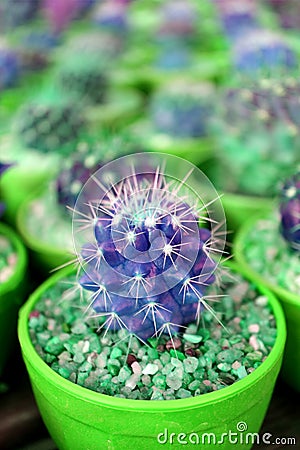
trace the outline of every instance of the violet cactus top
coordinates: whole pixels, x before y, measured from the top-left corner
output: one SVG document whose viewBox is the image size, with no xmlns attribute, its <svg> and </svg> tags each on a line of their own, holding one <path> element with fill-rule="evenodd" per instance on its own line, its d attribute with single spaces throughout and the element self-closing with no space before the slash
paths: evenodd
<svg viewBox="0 0 300 450">
<path fill-rule="evenodd" d="M 84 270 L 80 283 L 83 289 L 91 292 L 90 306 L 100 321 L 100 328 L 116 330 L 123 328 L 144 342 L 151 337 L 158 337 L 162 334 L 174 335 L 188 324 L 199 319 L 203 307 L 211 310 L 206 301 L 207 288 L 214 283 L 216 278 L 214 274 L 217 264 L 212 256 L 213 239 L 210 230 L 203 228 L 199 228 L 200 212 L 195 205 L 189 203 L 188 196 L 183 195 L 180 191 L 182 184 L 176 180 L 168 180 L 160 171 L 159 166 L 155 170 L 150 168 L 141 173 L 134 173 L 113 184 L 109 183 L 111 188 L 91 206 L 92 214 L 91 230 L 94 235 L 94 243 L 84 244 L 81 251 L 81 263 Z M 79 213 L 78 220 L 84 222 L 83 217 L 88 215 Z M 110 168 L 104 176 L 109 177 Z M 99 180 L 98 185 L 103 186 Z"/>
<path fill-rule="evenodd" d="M 286 181 L 282 189 L 280 199 L 281 228 L 281 232 L 283 236 L 289 244 L 291 248 L 300 251 L 300 171 L 298 173 Z"/>
</svg>

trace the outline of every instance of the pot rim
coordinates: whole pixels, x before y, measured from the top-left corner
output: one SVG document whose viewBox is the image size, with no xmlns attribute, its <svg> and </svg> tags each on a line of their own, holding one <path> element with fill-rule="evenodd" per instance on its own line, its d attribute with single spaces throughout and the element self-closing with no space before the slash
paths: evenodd
<svg viewBox="0 0 300 450">
<path fill-rule="evenodd" d="M 248 389 L 252 385 L 258 384 L 265 374 L 270 372 L 275 364 L 281 359 L 284 349 L 286 337 L 286 327 L 285 320 L 282 308 L 275 296 L 267 289 L 260 285 L 256 287 L 262 294 L 267 296 L 274 315 L 276 320 L 277 328 L 277 335 L 275 343 L 271 351 L 264 362 L 251 373 L 244 378 L 223 389 L 206 394 L 188 398 L 164 401 L 154 400 L 135 400 L 111 396 L 96 392 L 76 384 L 64 378 L 48 366 L 37 353 L 30 338 L 28 326 L 28 317 L 35 304 L 40 298 L 41 294 L 63 277 L 75 271 L 75 264 L 69 267 L 61 270 L 49 278 L 35 290 L 21 309 L 19 315 L 18 332 L 19 340 L 24 358 L 29 365 L 53 386 L 58 390 L 66 392 L 71 396 L 96 405 L 98 404 L 115 409 L 128 411 L 169 412 L 181 410 L 189 410 L 195 407 L 204 406 L 229 399 Z M 225 263 L 233 269 L 236 265 Z M 239 272 L 244 275 L 243 271 Z"/>
<path fill-rule="evenodd" d="M 247 261 L 242 251 L 246 236 L 255 223 L 268 217 L 264 214 L 259 214 L 252 218 L 243 225 L 238 232 L 234 241 L 234 250 L 235 258 L 244 271 L 248 273 L 253 280 L 254 280 L 256 284 L 264 285 L 284 302 L 287 304 L 300 308 L 300 296 L 295 293 L 291 292 L 286 288 L 284 288 L 269 281 L 254 270 Z"/>
<path fill-rule="evenodd" d="M 26 269 L 27 263 L 27 253 L 25 248 L 22 242 L 17 235 L 13 229 L 4 223 L 0 223 L 0 236 L 3 236 L 9 239 L 12 243 L 16 251 L 18 257 L 16 265 L 13 273 L 8 280 L 0 284 L 0 301 L 2 296 L 14 290 L 21 280 Z"/>
</svg>

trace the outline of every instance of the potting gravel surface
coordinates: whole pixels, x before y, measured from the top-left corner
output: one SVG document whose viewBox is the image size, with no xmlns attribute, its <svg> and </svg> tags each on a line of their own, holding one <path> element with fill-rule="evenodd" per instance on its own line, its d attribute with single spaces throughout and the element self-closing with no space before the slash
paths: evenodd
<svg viewBox="0 0 300 450">
<path fill-rule="evenodd" d="M 296 294 L 300 294 L 300 253 L 291 249 L 288 244 L 281 235 L 279 229 L 280 220 L 278 214 L 272 213 L 269 217 L 263 220 L 259 220 L 246 236 L 244 241 L 242 250 L 247 261 L 254 270 L 269 281 Z"/>
<path fill-rule="evenodd" d="M 141 344 L 134 336 L 130 340 L 126 330 L 97 332 L 99 321 L 91 317 L 84 319 L 82 300 L 78 292 L 71 288 L 66 292 L 67 283 L 74 283 L 74 277 L 70 277 L 48 289 L 37 303 L 29 318 L 30 335 L 37 352 L 50 367 L 64 378 L 94 391 L 113 396 L 134 399 L 166 400 L 191 397 L 221 389 L 245 377 L 263 363 L 273 346 L 276 338 L 276 325 L 266 297 L 258 294 L 249 283 L 241 279 L 227 278 L 221 293 L 226 295 L 212 305 L 223 326 L 206 310 L 202 312 L 199 326 L 192 324 L 181 334 L 171 339 L 167 336 L 148 340 L 148 345 Z"/>
<path fill-rule="evenodd" d="M 13 273 L 17 262 L 17 254 L 10 240 L 5 237 L 0 235 L 0 284 L 1 284 L 9 280 Z"/>
</svg>

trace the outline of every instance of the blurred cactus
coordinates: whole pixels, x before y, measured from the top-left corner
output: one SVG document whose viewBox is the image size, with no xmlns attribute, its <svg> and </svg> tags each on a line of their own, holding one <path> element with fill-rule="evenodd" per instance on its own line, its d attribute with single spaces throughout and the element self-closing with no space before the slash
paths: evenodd
<svg viewBox="0 0 300 450">
<path fill-rule="evenodd" d="M 119 134 L 104 133 L 94 136 L 88 136 L 79 140 L 71 155 L 62 164 L 62 168 L 56 181 L 57 201 L 63 207 L 66 212 L 74 208 L 76 201 L 81 190 L 90 177 L 105 164 L 113 159 L 133 153 L 140 149 L 135 141 L 133 137 L 124 132 Z M 86 198 L 87 202 L 92 199 Z"/>
<path fill-rule="evenodd" d="M 277 191 L 278 180 L 290 175 L 296 164 L 300 162 L 300 156 L 299 152 L 300 138 L 299 132 L 300 128 L 300 102 L 299 98 L 300 82 L 292 77 L 280 80 L 263 79 L 252 84 L 250 89 L 243 88 L 229 89 L 219 99 L 219 106 L 216 117 L 213 122 L 213 131 L 216 137 L 220 151 L 218 157 L 219 174 L 210 173 L 211 178 L 215 181 L 218 187 L 230 191 L 256 195 L 273 196 Z M 224 178 L 224 172 L 228 175 Z"/>
<path fill-rule="evenodd" d="M 126 33 L 128 29 L 127 8 L 126 3 L 112 0 L 106 0 L 96 6 L 92 17 L 94 22 L 102 28 L 114 34 L 122 34 Z"/>
<path fill-rule="evenodd" d="M 104 102 L 106 97 L 108 82 L 103 63 L 95 58 L 85 54 L 86 55 L 80 55 L 72 56 L 65 60 L 63 65 L 60 67 L 60 71 L 58 75 L 58 82 L 63 92 L 68 93 L 81 100 L 90 103 L 96 104 Z"/>
<path fill-rule="evenodd" d="M 238 39 L 233 48 L 233 55 L 236 68 L 242 73 L 249 75 L 255 75 L 259 72 L 263 74 L 277 71 L 278 72 L 283 71 L 285 74 L 288 70 L 296 68 L 298 63 L 296 54 L 280 35 L 268 30 L 258 29 L 249 32 Z"/>
<path fill-rule="evenodd" d="M 0 91 L 5 88 L 13 86 L 17 82 L 19 75 L 19 62 L 17 56 L 15 52 L 11 50 L 4 40 L 1 40 L 0 36 Z"/>
<path fill-rule="evenodd" d="M 286 181 L 281 191 L 280 202 L 281 228 L 281 232 L 283 236 L 289 244 L 291 248 L 295 250 L 300 251 L 300 172 L 299 172 Z"/>
<path fill-rule="evenodd" d="M 15 130 L 26 146 L 43 152 L 47 152 L 56 151 L 62 153 L 71 151 L 72 147 L 68 149 L 68 145 L 75 141 L 84 125 L 84 121 L 80 111 L 76 105 L 76 103 L 59 101 L 39 101 L 27 103 L 22 107 L 17 116 L 15 122 Z"/>
<path fill-rule="evenodd" d="M 0 29 L 5 30 L 9 29 L 22 24 L 30 20 L 35 16 L 38 11 L 40 0 L 1 0 L 0 5 Z"/>
<path fill-rule="evenodd" d="M 196 20 L 196 11 L 192 3 L 186 0 L 171 0 L 173 1 L 168 1 L 162 4 L 160 12 L 161 18 L 160 22 L 160 27 L 157 33 L 161 36 L 178 36 L 185 37 L 196 34 L 197 21 Z"/>
<path fill-rule="evenodd" d="M 96 244 L 83 245 L 81 255 L 84 272 L 79 281 L 83 289 L 91 292 L 90 307 L 101 323 L 100 328 L 116 330 L 123 328 L 144 342 L 151 337 L 158 337 L 163 334 L 171 337 L 191 322 L 199 321 L 202 310 L 206 308 L 211 311 L 205 296 L 207 290 L 216 280 L 214 273 L 218 265 L 212 257 L 213 238 L 210 231 L 199 227 L 199 205 L 193 204 L 187 194 L 180 191 L 182 181 L 167 180 L 158 167 L 142 173 L 133 172 L 122 181 L 112 184 L 108 181 L 110 188 L 102 198 L 96 201 L 91 222 Z"/>
<path fill-rule="evenodd" d="M 79 8 L 79 4 L 78 0 L 43 0 L 42 9 L 48 21 L 51 32 L 55 35 L 60 35 L 68 26 L 71 21 L 75 18 Z"/>
<path fill-rule="evenodd" d="M 300 29 L 300 5 L 298 0 L 267 0 L 267 2 L 274 10 L 279 16 L 280 23 L 283 28 L 290 29 Z"/>
<path fill-rule="evenodd" d="M 213 96 L 213 89 L 210 84 L 184 81 L 175 81 L 168 86 L 162 88 L 155 93 L 150 102 L 150 117 L 154 127 L 158 133 L 164 133 L 174 137 L 191 138 L 204 137 L 207 133 L 207 126 L 209 117 L 212 112 Z"/>
<path fill-rule="evenodd" d="M 231 39 L 233 41 L 241 37 L 247 33 L 247 32 L 257 30 L 259 26 L 257 19 L 258 14 L 257 9 L 256 3 L 252 0 L 242 0 L 238 2 L 230 0 L 215 0 L 216 5 L 217 4 L 220 16 L 224 31 L 230 40 Z"/>
</svg>

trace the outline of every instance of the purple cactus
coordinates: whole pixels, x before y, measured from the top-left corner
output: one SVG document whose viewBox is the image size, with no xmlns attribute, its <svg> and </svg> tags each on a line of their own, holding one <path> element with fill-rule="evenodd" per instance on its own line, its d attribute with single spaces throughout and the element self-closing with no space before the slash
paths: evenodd
<svg viewBox="0 0 300 450">
<path fill-rule="evenodd" d="M 5 88 L 12 86 L 17 82 L 19 75 L 19 62 L 16 53 L 12 51 L 0 37 L 0 91 Z"/>
<path fill-rule="evenodd" d="M 93 21 L 102 28 L 117 34 L 121 34 L 127 31 L 128 27 L 127 18 L 127 7 L 124 3 L 111 0 L 107 0 L 97 6 L 93 15 Z"/>
<path fill-rule="evenodd" d="M 77 13 L 79 7 L 78 0 L 43 0 L 43 8 L 45 16 L 46 16 L 52 31 L 55 35 L 59 35 L 66 29 L 69 24 L 75 17 Z"/>
<path fill-rule="evenodd" d="M 300 171 L 298 173 L 286 181 L 281 191 L 280 204 L 281 226 L 281 232 L 283 236 L 289 244 L 291 248 L 300 251 Z"/>
<path fill-rule="evenodd" d="M 283 70 L 296 68 L 297 64 L 297 56 L 293 50 L 280 35 L 270 31 L 262 29 L 258 29 L 247 33 L 237 40 L 233 49 L 235 66 L 242 73 L 250 75 L 257 73 L 259 71 L 263 71 L 268 72 L 274 70 L 281 71 Z"/>
<path fill-rule="evenodd" d="M 234 1 L 222 0 L 216 0 L 220 15 L 223 27 L 226 34 L 231 40 L 235 40 L 243 35 L 248 32 L 253 30 L 257 30 L 259 26 L 257 19 L 257 10 L 255 2 L 247 0 L 242 0 L 238 2 Z"/>
<path fill-rule="evenodd" d="M 279 16 L 280 23 L 283 28 L 290 29 L 300 29 L 300 5 L 298 0 L 267 0 L 267 4 L 268 2 L 274 10 Z"/>
<path fill-rule="evenodd" d="M 197 207 L 188 201 L 188 196 L 181 192 L 182 182 L 170 180 L 161 172 L 159 167 L 145 169 L 140 173 L 133 172 L 116 183 L 110 182 L 110 175 L 114 175 L 108 164 L 106 174 L 108 191 L 98 179 L 97 185 L 102 193 L 90 205 L 92 211 L 91 230 L 94 242 L 81 246 L 81 263 L 85 271 L 79 280 L 84 292 L 89 291 L 91 296 L 88 300 L 95 316 L 100 318 L 100 328 L 116 330 L 123 328 L 144 342 L 149 338 L 163 334 L 173 335 L 181 331 L 188 324 L 199 319 L 202 310 L 206 307 L 210 310 L 205 300 L 208 287 L 214 283 L 217 264 L 212 255 L 213 251 L 212 246 L 213 238 L 210 230 L 199 227 L 200 216 Z M 78 220 L 84 222 L 81 212 Z M 82 230 L 86 229 L 88 225 L 83 225 Z"/>
<path fill-rule="evenodd" d="M 196 25 L 196 15 L 195 10 L 192 4 L 187 1 L 181 0 L 174 0 L 166 2 L 162 7 L 161 10 L 161 25 L 158 33 L 162 36 L 166 35 L 169 36 L 171 35 L 176 36 L 188 36 L 195 33 Z"/>
</svg>

